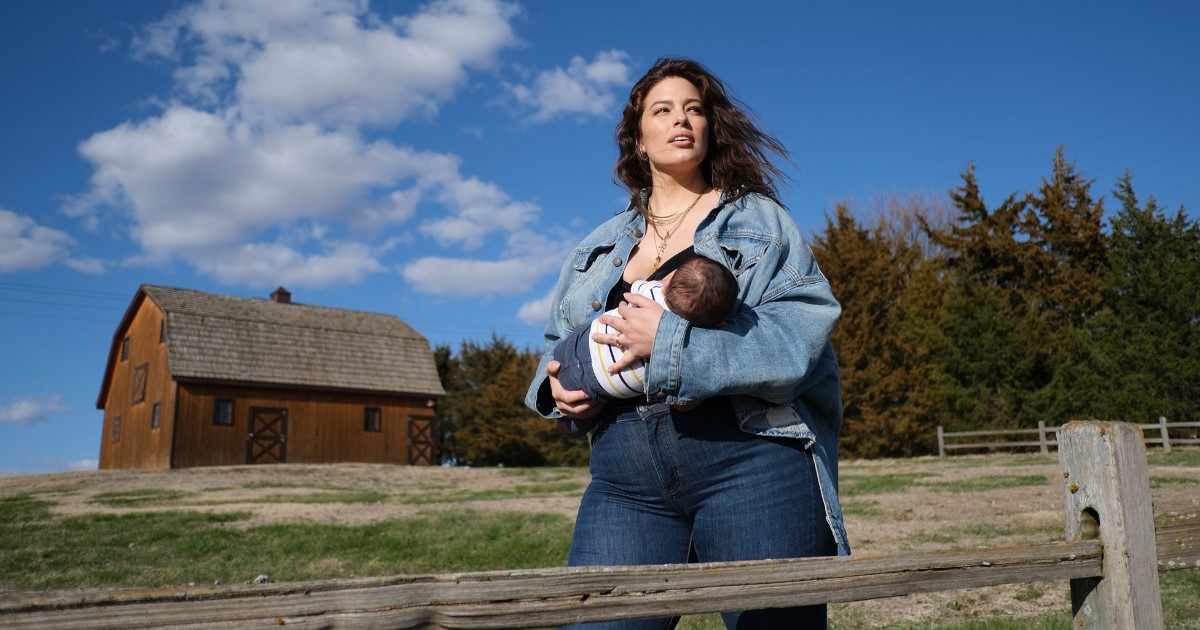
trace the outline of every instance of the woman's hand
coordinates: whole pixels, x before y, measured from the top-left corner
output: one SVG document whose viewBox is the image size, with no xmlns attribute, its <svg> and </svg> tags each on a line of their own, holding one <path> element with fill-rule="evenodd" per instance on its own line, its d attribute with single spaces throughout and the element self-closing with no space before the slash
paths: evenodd
<svg viewBox="0 0 1200 630">
<path fill-rule="evenodd" d="M 595 401 L 580 390 L 567 390 L 561 385 L 557 376 L 561 366 L 560 361 L 552 360 L 546 364 L 545 370 L 550 381 L 552 397 L 555 402 L 555 407 L 566 417 L 576 419 L 584 419 L 589 418 L 597 414 L 603 409 L 604 403 Z"/>
<path fill-rule="evenodd" d="M 625 368 L 640 358 L 647 358 L 651 356 L 658 326 L 664 312 L 663 307 L 653 299 L 634 293 L 625 293 L 623 302 L 618 307 L 619 317 L 605 315 L 600 318 L 601 322 L 608 325 L 615 333 L 606 335 L 594 334 L 591 338 L 600 343 L 617 346 L 623 349 L 624 353 L 621 359 L 611 365 L 608 371 L 614 374 Z"/>
</svg>

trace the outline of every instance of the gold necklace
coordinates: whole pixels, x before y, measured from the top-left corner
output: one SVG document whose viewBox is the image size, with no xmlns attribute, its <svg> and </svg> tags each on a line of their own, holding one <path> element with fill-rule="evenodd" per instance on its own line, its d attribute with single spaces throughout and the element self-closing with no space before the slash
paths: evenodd
<svg viewBox="0 0 1200 630">
<path fill-rule="evenodd" d="M 656 247 L 656 257 L 653 263 L 654 272 L 658 270 L 662 262 L 662 257 L 673 232 L 678 227 L 707 191 L 707 190 L 701 192 L 685 210 L 665 217 L 654 216 L 649 200 L 647 200 L 647 209 L 650 220 L 648 221 L 658 240 Z M 659 226 L 665 222 L 669 224 L 664 234 L 659 232 Z"/>
</svg>

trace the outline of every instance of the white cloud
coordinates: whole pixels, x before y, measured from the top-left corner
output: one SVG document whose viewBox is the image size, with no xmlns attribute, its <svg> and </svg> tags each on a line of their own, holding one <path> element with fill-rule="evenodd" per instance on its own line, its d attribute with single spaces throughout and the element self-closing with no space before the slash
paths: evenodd
<svg viewBox="0 0 1200 630">
<path fill-rule="evenodd" d="M 55 459 L 39 459 L 28 461 L 24 470 L 12 470 L 10 474 L 18 475 L 63 472 L 89 471 L 98 469 L 98 460 L 90 459 L 71 460 Z M 4 472 L 0 471 L 0 476 L 4 476 Z"/>
<path fill-rule="evenodd" d="M 243 122 L 178 105 L 158 117 L 95 134 L 79 146 L 81 154 L 95 165 L 91 200 L 126 207 L 135 221 L 134 234 L 146 251 L 188 252 L 229 244 L 268 228 L 303 219 L 344 219 L 354 208 L 365 205 L 374 191 L 396 186 L 401 180 L 421 176 L 431 162 L 445 161 L 444 156 L 432 156 L 383 141 L 367 142 L 351 134 L 302 125 L 258 129 Z M 404 220 L 407 216 L 391 211 L 385 218 Z"/>
<path fill-rule="evenodd" d="M 403 277 L 422 291 L 439 295 L 459 297 L 481 295 L 516 294 L 527 292 L 540 279 L 556 272 L 563 257 L 576 240 L 567 238 L 552 238 L 527 230 L 516 230 L 508 236 L 505 255 L 499 260 L 488 260 L 436 257 L 423 257 L 405 266 L 400 270 Z"/>
<path fill-rule="evenodd" d="M 334 244 L 321 253 L 307 255 L 283 243 L 249 243 L 196 263 L 198 267 L 223 283 L 257 286 L 271 286 L 280 285 L 306 287 L 316 287 L 360 282 L 368 273 L 383 271 L 384 267 L 377 261 L 374 254 L 367 246 L 357 243 Z"/>
<path fill-rule="evenodd" d="M 432 257 L 423 257 L 405 266 L 402 270 L 403 277 L 424 292 L 447 296 L 465 296 L 499 294 L 514 294 L 528 291 L 541 274 L 531 272 L 535 267 L 530 266 L 529 261 L 518 258 L 494 261 Z"/>
<path fill-rule="evenodd" d="M 70 268 L 79 272 L 91 275 L 98 275 L 103 273 L 108 266 L 108 262 L 97 258 L 85 257 L 87 258 L 68 258 L 63 262 Z"/>
<path fill-rule="evenodd" d="M 542 122 L 559 116 L 575 114 L 602 116 L 610 115 L 616 106 L 617 88 L 629 85 L 629 56 L 621 51 L 614 50 L 598 53 L 590 63 L 582 57 L 573 57 L 566 68 L 557 68 L 539 73 L 531 85 L 508 86 L 512 95 L 519 104 L 532 110 L 531 120 Z"/>
<path fill-rule="evenodd" d="M 26 270 L 37 270 L 66 258 L 69 248 L 73 243 L 71 237 L 63 232 L 40 225 L 30 217 L 0 208 L 0 273 L 5 273 Z"/>
<path fill-rule="evenodd" d="M 419 229 L 444 246 L 479 247 L 489 234 L 527 228 L 539 209 L 531 204 L 514 201 L 496 186 L 461 174 L 458 157 L 397 146 L 364 133 L 368 127 L 393 124 L 417 114 L 430 114 L 465 82 L 468 71 L 496 67 L 499 52 L 518 43 L 510 23 L 519 8 L 498 0 L 435 0 L 390 19 L 371 10 L 366 0 L 297 0 L 286 2 L 204 0 L 181 8 L 143 31 L 134 42 L 135 53 L 179 64 L 174 75 L 181 100 L 167 104 L 160 115 L 125 123 L 84 140 L 78 150 L 94 167 L 90 189 L 63 209 L 92 226 L 122 223 L 99 220 L 104 208 L 121 214 L 142 250 L 126 258 L 126 264 L 160 264 L 177 258 L 225 283 L 321 285 L 356 281 L 383 268 L 377 257 L 391 248 L 370 245 L 376 237 L 393 244 L 398 237 L 381 232 L 411 220 L 433 202 L 449 210 L 446 217 L 425 219 Z M 96 268 L 96 261 L 77 260 L 75 267 Z"/>
<path fill-rule="evenodd" d="M 518 319 L 527 324 L 535 326 L 544 326 L 547 322 L 551 313 L 552 299 L 552 293 L 547 293 L 546 295 L 538 299 L 526 303 L 521 306 L 518 312 Z"/>
<path fill-rule="evenodd" d="M 136 43 L 140 55 L 179 59 L 181 46 L 196 41 L 194 62 L 177 70 L 176 81 L 184 92 L 205 104 L 218 104 L 231 82 L 236 82 L 235 95 L 239 112 L 248 119 L 279 122 L 317 120 L 332 126 L 391 123 L 415 113 L 432 111 L 465 81 L 467 69 L 491 67 L 497 52 L 518 42 L 509 21 L 518 13 L 514 5 L 492 0 L 437 0 L 421 7 L 413 14 L 386 21 L 369 10 L 367 2 L 348 0 L 318 0 L 279 2 L 249 2 L 233 0 L 208 0 L 176 12 L 146 30 Z"/>
<path fill-rule="evenodd" d="M 496 186 L 473 178 L 463 179 L 456 175 L 443 183 L 439 199 L 451 209 L 451 216 L 428 221 L 421 225 L 420 230 L 433 237 L 442 245 L 460 244 L 469 250 L 479 247 L 487 235 L 496 231 L 512 232 L 527 229 L 536 218 L 540 208 L 532 204 L 513 201 Z"/>
<path fill-rule="evenodd" d="M 15 396 L 9 404 L 0 404 L 0 423 L 27 425 L 45 421 L 50 414 L 59 413 L 69 410 L 63 405 L 61 395 L 52 394 L 50 395 L 24 396 Z"/>
</svg>

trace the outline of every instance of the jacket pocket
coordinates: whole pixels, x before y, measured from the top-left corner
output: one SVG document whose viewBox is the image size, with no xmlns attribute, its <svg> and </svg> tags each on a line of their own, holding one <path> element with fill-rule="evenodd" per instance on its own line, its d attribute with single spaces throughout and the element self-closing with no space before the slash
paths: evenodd
<svg viewBox="0 0 1200 630">
<path fill-rule="evenodd" d="M 564 296 L 558 307 L 567 332 L 587 324 L 598 315 L 602 309 L 608 287 L 603 287 L 607 269 L 601 263 L 611 257 L 615 244 L 610 242 L 591 246 L 581 246 L 575 250 L 571 263 L 575 276 L 571 282 L 571 288 Z"/>
<path fill-rule="evenodd" d="M 728 235 L 717 238 L 717 244 L 724 257 L 726 265 L 735 276 L 739 277 L 754 267 L 766 254 L 770 245 L 770 241 L 749 236 Z"/>
<path fill-rule="evenodd" d="M 576 272 L 584 273 L 593 266 L 597 259 L 613 250 L 615 243 L 610 242 L 599 244 L 594 246 L 580 247 L 576 249 L 573 255 L 573 261 L 572 265 Z"/>
</svg>

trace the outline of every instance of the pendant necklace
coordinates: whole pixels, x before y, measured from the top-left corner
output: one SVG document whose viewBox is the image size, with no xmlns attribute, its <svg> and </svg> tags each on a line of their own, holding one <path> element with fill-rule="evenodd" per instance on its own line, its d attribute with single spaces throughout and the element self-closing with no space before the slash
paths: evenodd
<svg viewBox="0 0 1200 630">
<path fill-rule="evenodd" d="M 647 201 L 648 221 L 658 240 L 656 247 L 656 256 L 652 265 L 656 273 L 662 262 L 662 258 L 672 234 L 683 222 L 686 217 L 707 191 L 707 189 L 699 194 L 685 210 L 671 215 L 661 216 L 654 215 L 648 199 Z M 667 222 L 665 233 L 660 233 L 659 225 Z"/>
</svg>

